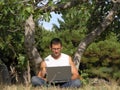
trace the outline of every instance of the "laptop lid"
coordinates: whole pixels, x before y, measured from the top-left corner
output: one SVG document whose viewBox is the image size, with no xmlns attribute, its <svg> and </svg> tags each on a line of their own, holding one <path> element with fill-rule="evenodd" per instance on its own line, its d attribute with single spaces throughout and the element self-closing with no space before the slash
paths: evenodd
<svg viewBox="0 0 120 90">
<path fill-rule="evenodd" d="M 59 67 L 46 67 L 47 73 L 47 78 L 48 82 L 56 82 L 54 83 L 62 82 L 66 82 L 71 80 L 71 67 L 69 66 L 63 66 Z"/>
</svg>

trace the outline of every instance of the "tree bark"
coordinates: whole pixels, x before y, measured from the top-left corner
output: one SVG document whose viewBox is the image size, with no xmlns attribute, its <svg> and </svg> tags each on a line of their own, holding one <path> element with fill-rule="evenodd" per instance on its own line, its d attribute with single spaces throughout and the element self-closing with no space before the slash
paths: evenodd
<svg viewBox="0 0 120 90">
<path fill-rule="evenodd" d="M 100 36 L 101 33 L 106 30 L 107 27 L 111 24 L 114 19 L 116 14 L 117 14 L 117 12 L 119 5 L 118 3 L 114 3 L 113 7 L 109 12 L 109 13 L 105 18 L 103 22 L 94 30 L 85 37 L 80 43 L 76 52 L 74 56 L 74 60 L 73 58 L 75 64 L 78 69 L 79 69 L 80 61 L 81 61 L 81 57 L 84 52 L 89 45 L 96 39 L 96 37 Z"/>
<path fill-rule="evenodd" d="M 42 59 L 39 53 L 34 45 L 35 45 L 35 39 L 34 41 L 35 31 L 35 24 L 33 20 L 33 16 L 32 15 L 26 20 L 25 27 L 25 46 L 26 52 L 30 61 L 30 64 L 32 64 L 32 69 L 35 71 L 36 75 L 39 69 L 40 63 L 42 60 Z"/>
<path fill-rule="evenodd" d="M 48 12 L 56 11 L 65 10 L 70 8 L 81 4 L 81 3 L 85 3 L 89 1 L 87 0 L 70 0 L 69 2 L 60 4 L 56 4 L 53 6 L 48 6 L 46 5 L 42 7 L 38 7 L 35 9 L 40 9 L 43 13 Z"/>
</svg>

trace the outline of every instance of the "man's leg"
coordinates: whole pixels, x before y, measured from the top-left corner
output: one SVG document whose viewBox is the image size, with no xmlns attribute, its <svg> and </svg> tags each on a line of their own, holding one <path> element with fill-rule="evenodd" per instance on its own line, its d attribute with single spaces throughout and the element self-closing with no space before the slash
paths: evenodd
<svg viewBox="0 0 120 90">
<path fill-rule="evenodd" d="M 32 85 L 35 86 L 42 86 L 46 85 L 46 84 L 45 80 L 42 79 L 36 76 L 33 76 L 31 80 Z"/>
<path fill-rule="evenodd" d="M 68 82 L 63 84 L 62 86 L 61 84 L 62 89 L 64 87 L 75 87 L 79 88 L 81 86 L 81 82 L 80 79 L 74 79 L 76 80 L 72 80 Z"/>
</svg>

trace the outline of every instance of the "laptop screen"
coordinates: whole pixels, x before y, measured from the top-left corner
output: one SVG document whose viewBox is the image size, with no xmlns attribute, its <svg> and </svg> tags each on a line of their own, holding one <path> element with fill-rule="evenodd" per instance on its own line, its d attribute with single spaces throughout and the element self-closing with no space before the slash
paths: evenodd
<svg viewBox="0 0 120 90">
<path fill-rule="evenodd" d="M 54 83 L 61 82 L 66 82 L 71 80 L 71 67 L 69 66 L 62 66 L 58 67 L 46 67 L 47 73 L 47 78 L 48 82 L 56 82 Z"/>
</svg>

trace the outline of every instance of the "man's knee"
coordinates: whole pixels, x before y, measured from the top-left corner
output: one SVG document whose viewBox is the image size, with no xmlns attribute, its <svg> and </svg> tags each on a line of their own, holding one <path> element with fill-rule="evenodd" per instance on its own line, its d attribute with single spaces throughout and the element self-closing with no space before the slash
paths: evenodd
<svg viewBox="0 0 120 90">
<path fill-rule="evenodd" d="M 73 81 L 73 86 L 78 87 L 82 86 L 81 85 L 81 81 L 78 79 L 77 79 Z"/>
<path fill-rule="evenodd" d="M 33 76 L 31 79 L 31 82 L 37 82 L 38 81 L 38 77 L 37 76 Z"/>
<path fill-rule="evenodd" d="M 36 76 L 33 76 L 31 79 L 31 81 L 32 85 L 36 86 L 40 86 L 45 84 L 45 81 L 42 79 Z"/>
<path fill-rule="evenodd" d="M 31 82 L 33 86 L 36 86 L 38 82 L 38 77 L 37 76 L 33 76 L 31 79 Z"/>
</svg>

